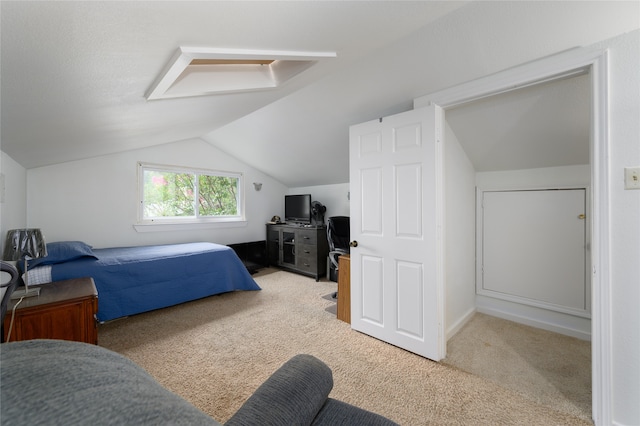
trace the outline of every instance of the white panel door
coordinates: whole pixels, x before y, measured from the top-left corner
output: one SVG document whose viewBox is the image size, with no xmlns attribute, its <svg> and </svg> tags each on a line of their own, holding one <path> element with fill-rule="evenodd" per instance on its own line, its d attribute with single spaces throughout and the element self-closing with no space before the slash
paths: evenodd
<svg viewBox="0 0 640 426">
<path fill-rule="evenodd" d="M 440 140 L 436 135 L 442 127 L 442 110 L 434 105 L 350 127 L 351 239 L 358 244 L 351 249 L 351 328 L 436 361 L 446 356 L 443 313 L 444 309 L 442 266 L 442 158 Z"/>
<path fill-rule="evenodd" d="M 586 189 L 556 189 L 550 190 L 511 190 L 482 192 L 482 209 L 481 286 L 478 293 L 486 295 L 585 316 L 590 312 L 590 300 L 588 295 L 586 236 Z"/>
</svg>

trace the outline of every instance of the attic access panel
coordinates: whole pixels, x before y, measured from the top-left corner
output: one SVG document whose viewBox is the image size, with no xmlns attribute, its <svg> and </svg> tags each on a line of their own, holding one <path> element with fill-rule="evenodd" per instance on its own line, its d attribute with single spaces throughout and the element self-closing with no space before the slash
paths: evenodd
<svg viewBox="0 0 640 426">
<path fill-rule="evenodd" d="M 149 100 L 208 95 L 212 94 L 271 89 L 277 87 L 321 60 L 336 57 L 336 52 L 307 52 L 205 48 L 180 47 L 145 96 Z"/>
</svg>

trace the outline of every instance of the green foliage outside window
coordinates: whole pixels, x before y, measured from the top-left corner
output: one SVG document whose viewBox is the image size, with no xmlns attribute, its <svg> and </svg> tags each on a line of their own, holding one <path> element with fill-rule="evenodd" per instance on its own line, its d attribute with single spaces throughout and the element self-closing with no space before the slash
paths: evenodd
<svg viewBox="0 0 640 426">
<path fill-rule="evenodd" d="M 237 215 L 237 193 L 238 179 L 233 177 L 229 177 L 205 175 L 198 175 L 199 187 L 198 207 L 200 216 L 230 216 Z"/>
<path fill-rule="evenodd" d="M 239 212 L 238 199 L 239 177 L 198 173 L 176 172 L 147 168 L 143 168 L 143 219 L 166 218 L 172 218 L 238 216 Z"/>
</svg>

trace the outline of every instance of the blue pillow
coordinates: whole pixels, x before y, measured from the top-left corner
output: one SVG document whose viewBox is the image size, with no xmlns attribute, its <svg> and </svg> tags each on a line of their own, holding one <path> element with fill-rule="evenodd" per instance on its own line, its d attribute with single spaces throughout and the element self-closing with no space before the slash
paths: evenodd
<svg viewBox="0 0 640 426">
<path fill-rule="evenodd" d="M 92 250 L 92 247 L 81 241 L 63 241 L 59 242 L 46 243 L 47 251 L 48 255 L 42 258 L 29 260 L 29 269 L 40 265 L 48 265 L 66 262 L 84 257 L 91 257 L 97 259 Z"/>
</svg>

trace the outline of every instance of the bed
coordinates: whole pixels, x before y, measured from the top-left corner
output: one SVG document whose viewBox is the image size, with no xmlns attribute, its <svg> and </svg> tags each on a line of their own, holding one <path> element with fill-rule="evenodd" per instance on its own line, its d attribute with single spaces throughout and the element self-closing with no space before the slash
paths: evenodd
<svg viewBox="0 0 640 426">
<path fill-rule="evenodd" d="M 28 271 L 30 285 L 83 277 L 93 277 L 98 293 L 98 310 L 97 319 L 101 322 L 162 308 L 225 292 L 261 290 L 234 251 L 228 246 L 205 242 L 163 245 L 95 249 L 83 242 L 75 241 L 47 243 L 48 254 L 45 258 L 30 260 Z"/>
</svg>

